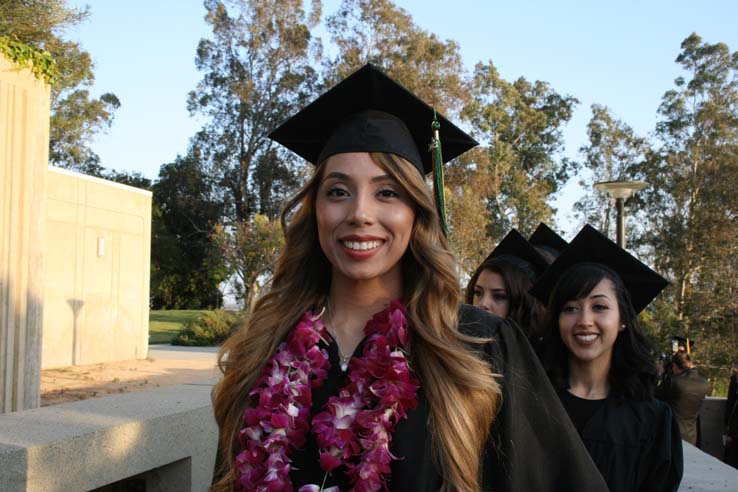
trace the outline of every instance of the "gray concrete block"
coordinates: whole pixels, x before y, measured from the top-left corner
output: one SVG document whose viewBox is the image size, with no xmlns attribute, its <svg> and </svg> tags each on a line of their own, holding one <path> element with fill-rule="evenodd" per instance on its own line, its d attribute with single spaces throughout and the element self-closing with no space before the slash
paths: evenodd
<svg viewBox="0 0 738 492">
<path fill-rule="evenodd" d="M 217 428 L 213 419 L 210 398 L 211 385 L 194 384 L 173 386 L 52 406 L 0 416 L 0 483 L 6 492 L 27 491 L 50 492 L 87 491 L 183 460 L 190 460 L 191 491 L 206 491 L 210 482 L 217 444 Z"/>
</svg>

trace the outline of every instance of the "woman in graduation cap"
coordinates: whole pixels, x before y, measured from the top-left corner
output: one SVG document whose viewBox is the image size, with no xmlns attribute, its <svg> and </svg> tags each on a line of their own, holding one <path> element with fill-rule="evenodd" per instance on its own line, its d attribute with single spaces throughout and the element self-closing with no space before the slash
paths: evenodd
<svg viewBox="0 0 738 492">
<path fill-rule="evenodd" d="M 285 244 L 268 291 L 257 302 L 245 326 L 223 345 L 218 362 L 225 375 L 213 391 L 214 411 L 221 435 L 213 491 L 266 491 L 438 491 L 607 490 L 573 429 L 520 331 L 502 328 L 504 321 L 470 307 L 461 308 L 454 259 L 449 250 L 442 220 L 423 176 L 441 164 L 440 143 L 448 160 L 477 144 L 465 134 L 373 66 L 367 65 L 334 87 L 269 135 L 316 166 L 313 176 L 287 206 L 283 214 Z M 535 474 L 530 472 L 529 463 L 537 463 Z"/>
<path fill-rule="evenodd" d="M 467 284 L 465 298 L 466 302 L 482 309 L 513 321 L 525 332 L 537 352 L 542 350 L 542 326 L 545 310 L 540 301 L 528 292 L 537 278 L 554 260 L 568 243 L 542 222 L 527 242 L 517 230 L 511 230 L 492 252 L 478 267 Z"/>
<path fill-rule="evenodd" d="M 572 421 L 612 492 L 642 492 L 676 491 L 681 480 L 683 461 L 678 422 L 667 405 L 653 397 L 656 378 L 656 368 L 651 349 L 636 317 L 667 284 L 666 280 L 590 226 L 585 226 L 534 286 L 532 293 L 547 301 L 547 367 L 551 379 Z"/>
<path fill-rule="evenodd" d="M 517 230 L 512 229 L 478 267 L 467 284 L 465 297 L 466 302 L 498 316 L 512 320 L 522 329 L 531 340 L 538 340 L 545 311 L 539 300 L 528 293 L 535 280 L 545 269 L 551 261 L 540 251 L 535 249 Z"/>
</svg>

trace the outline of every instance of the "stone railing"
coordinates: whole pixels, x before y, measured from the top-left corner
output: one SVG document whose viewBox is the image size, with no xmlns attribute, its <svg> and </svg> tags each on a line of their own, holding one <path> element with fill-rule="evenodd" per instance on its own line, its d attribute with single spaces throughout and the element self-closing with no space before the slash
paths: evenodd
<svg viewBox="0 0 738 492">
<path fill-rule="evenodd" d="M 4 492 L 117 492 L 123 490 L 139 490 L 147 492 L 205 492 L 210 484 L 217 443 L 217 429 L 213 420 L 210 399 L 212 382 L 165 387 L 152 390 L 105 397 L 0 415 L 0 489 Z M 738 471 L 685 442 L 684 447 L 685 471 L 679 492 L 704 492 L 733 490 L 738 480 Z"/>
<path fill-rule="evenodd" d="M 210 399 L 211 383 L 172 386 L 46 407 L 0 415 L 0 489 L 4 492 L 47 492 L 143 490 L 147 492 L 205 492 L 211 481 L 217 443 L 217 428 L 213 419 Z M 127 487 L 119 483 L 126 480 Z"/>
</svg>

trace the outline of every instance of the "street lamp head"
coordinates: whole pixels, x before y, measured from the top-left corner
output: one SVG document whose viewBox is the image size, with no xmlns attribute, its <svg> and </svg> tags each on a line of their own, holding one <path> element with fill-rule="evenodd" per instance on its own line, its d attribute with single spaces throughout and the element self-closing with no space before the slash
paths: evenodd
<svg viewBox="0 0 738 492">
<path fill-rule="evenodd" d="M 611 197 L 617 199 L 626 199 L 632 196 L 637 192 L 647 187 L 648 183 L 641 181 L 616 180 L 618 181 L 607 181 L 594 184 L 594 187 L 600 191 L 606 192 Z"/>
</svg>

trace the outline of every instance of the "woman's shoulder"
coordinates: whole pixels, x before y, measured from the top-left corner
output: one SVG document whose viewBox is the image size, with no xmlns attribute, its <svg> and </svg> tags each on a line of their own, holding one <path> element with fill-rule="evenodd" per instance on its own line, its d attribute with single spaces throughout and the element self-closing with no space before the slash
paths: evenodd
<svg viewBox="0 0 738 492">
<path fill-rule="evenodd" d="M 467 341 L 474 350 L 482 351 L 491 360 L 496 371 L 503 372 L 517 367 L 520 372 L 524 372 L 531 361 L 537 358 L 531 347 L 527 338 L 519 327 L 506 319 L 469 305 L 461 304 L 459 311 L 459 332 L 464 336 L 484 341 L 481 345 L 473 340 Z"/>
<path fill-rule="evenodd" d="M 495 339 L 499 334 L 502 327 L 507 324 L 505 319 L 476 307 L 466 304 L 461 304 L 459 310 L 459 331 L 464 335 L 477 338 L 490 339 Z"/>
</svg>

